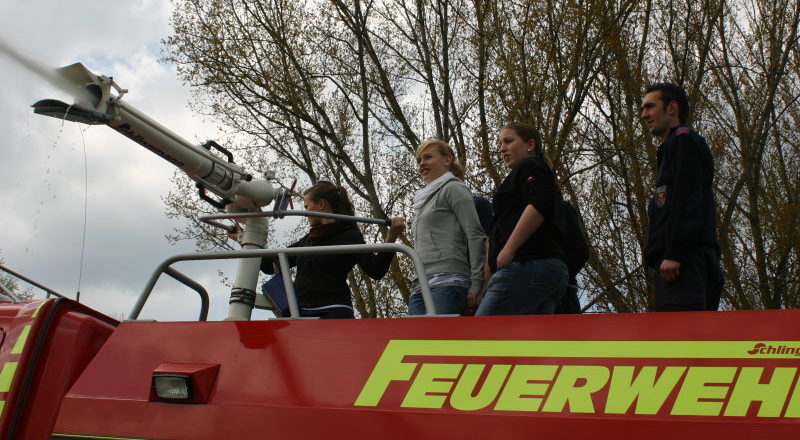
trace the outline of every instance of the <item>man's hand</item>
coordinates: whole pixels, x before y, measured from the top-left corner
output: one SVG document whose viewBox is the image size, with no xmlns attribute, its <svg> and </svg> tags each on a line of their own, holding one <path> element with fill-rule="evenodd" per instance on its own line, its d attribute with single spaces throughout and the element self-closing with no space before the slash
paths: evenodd
<svg viewBox="0 0 800 440">
<path fill-rule="evenodd" d="M 661 278 L 667 282 L 671 282 L 675 280 L 679 275 L 679 270 L 681 263 L 678 261 L 666 259 L 661 262 L 660 270 Z"/>
</svg>

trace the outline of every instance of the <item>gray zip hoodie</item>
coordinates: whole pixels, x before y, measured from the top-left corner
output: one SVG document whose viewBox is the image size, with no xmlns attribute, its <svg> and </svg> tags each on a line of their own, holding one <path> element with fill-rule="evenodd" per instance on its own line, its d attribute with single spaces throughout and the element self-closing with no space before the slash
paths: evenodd
<svg viewBox="0 0 800 440">
<path fill-rule="evenodd" d="M 427 276 L 438 273 L 457 273 L 470 277 L 471 282 L 469 290 L 470 295 L 479 293 L 484 280 L 483 271 L 485 260 L 485 235 L 478 218 L 472 195 L 464 183 L 460 179 L 454 178 L 447 182 L 436 192 L 428 198 L 414 222 L 414 235 L 415 251 L 421 256 Z"/>
</svg>

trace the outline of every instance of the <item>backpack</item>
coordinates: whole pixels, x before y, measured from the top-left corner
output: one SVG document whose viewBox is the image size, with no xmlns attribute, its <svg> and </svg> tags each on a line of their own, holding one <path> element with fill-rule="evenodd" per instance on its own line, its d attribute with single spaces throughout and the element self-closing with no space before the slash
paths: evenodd
<svg viewBox="0 0 800 440">
<path fill-rule="evenodd" d="M 584 231 L 581 226 L 580 219 L 578 212 L 568 201 L 563 200 L 560 202 L 565 224 L 565 230 L 562 236 L 562 246 L 565 254 L 569 277 L 568 286 L 565 293 L 557 305 L 555 312 L 557 314 L 576 314 L 581 313 L 581 309 L 580 302 L 577 295 L 577 285 L 576 276 L 588 260 L 589 253 L 588 242 Z"/>
<path fill-rule="evenodd" d="M 486 235 L 489 236 L 491 231 L 491 226 L 493 214 L 493 207 L 491 201 L 482 196 L 473 196 L 473 200 L 480 223 Z"/>
<path fill-rule="evenodd" d="M 566 230 L 562 240 L 562 244 L 566 257 L 566 261 L 568 268 L 570 283 L 574 280 L 577 274 L 583 267 L 588 260 L 589 253 L 588 246 L 588 242 L 584 231 L 581 225 L 579 214 L 575 207 L 567 201 L 562 200 L 561 205 L 564 215 Z"/>
</svg>

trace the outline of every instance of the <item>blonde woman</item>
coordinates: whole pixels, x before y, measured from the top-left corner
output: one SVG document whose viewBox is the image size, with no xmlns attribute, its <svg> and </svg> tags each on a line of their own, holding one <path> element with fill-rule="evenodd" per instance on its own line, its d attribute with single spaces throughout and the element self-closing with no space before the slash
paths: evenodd
<svg viewBox="0 0 800 440">
<path fill-rule="evenodd" d="M 484 279 L 485 245 L 485 236 L 477 215 L 472 194 L 463 182 L 463 169 L 456 159 L 453 150 L 446 142 L 436 139 L 428 139 L 420 145 L 416 153 L 418 171 L 426 185 L 415 194 L 413 229 L 415 250 L 422 258 L 437 314 L 462 314 L 474 311 Z M 409 301 L 409 315 L 425 315 L 426 309 L 416 280 Z"/>
</svg>

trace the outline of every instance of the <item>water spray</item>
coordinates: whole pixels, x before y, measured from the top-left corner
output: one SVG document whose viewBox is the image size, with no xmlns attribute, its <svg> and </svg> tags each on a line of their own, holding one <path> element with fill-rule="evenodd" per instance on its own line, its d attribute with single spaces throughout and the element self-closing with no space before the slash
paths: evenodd
<svg viewBox="0 0 800 440">
<path fill-rule="evenodd" d="M 15 49 L 2 39 L 0 39 L 0 52 L 14 61 L 21 66 L 61 91 L 66 93 L 79 102 L 89 102 L 93 99 L 91 92 L 77 86 L 73 79 L 64 76 L 64 73 L 58 69 L 47 66 L 34 59 L 23 54 Z"/>
<path fill-rule="evenodd" d="M 95 74 L 79 63 L 56 69 L 46 67 L 15 50 L 0 40 L 0 52 L 8 56 L 30 71 L 75 99 L 71 104 L 55 99 L 44 99 L 33 104 L 34 113 L 91 125 L 106 125 L 176 166 L 197 183 L 201 198 L 219 209 L 235 214 L 261 212 L 261 208 L 270 204 L 276 195 L 276 190 L 268 180 L 256 179 L 233 161 L 233 154 L 215 142 L 210 141 L 200 146 L 193 145 L 146 115 L 126 103 L 123 98 L 127 91 L 117 85 L 113 78 Z M 249 320 L 254 306 L 261 258 L 247 258 L 240 261 L 231 295 L 228 320 Z M 246 219 L 243 240 L 243 249 L 263 249 L 267 239 L 267 220 L 263 217 Z M 219 199 L 214 199 L 206 194 L 206 190 L 216 194 Z M 223 154 L 224 159 L 211 151 Z"/>
</svg>

